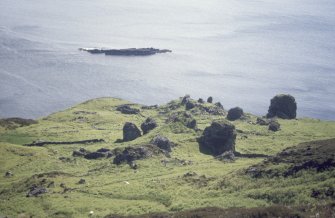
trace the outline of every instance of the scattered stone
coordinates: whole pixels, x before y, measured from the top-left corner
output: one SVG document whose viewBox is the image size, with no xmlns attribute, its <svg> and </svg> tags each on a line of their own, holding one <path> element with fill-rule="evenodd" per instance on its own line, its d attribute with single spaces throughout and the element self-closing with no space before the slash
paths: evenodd
<svg viewBox="0 0 335 218">
<path fill-rule="evenodd" d="M 72 156 L 77 157 L 83 157 L 88 154 L 90 153 L 90 152 L 83 148 L 80 148 L 79 151 L 73 151 Z"/>
<path fill-rule="evenodd" d="M 65 183 L 60 183 L 60 187 L 62 188 L 66 188 L 66 187 Z"/>
<path fill-rule="evenodd" d="M 271 121 L 268 128 L 269 130 L 275 132 L 280 130 L 280 124 L 276 121 Z"/>
<path fill-rule="evenodd" d="M 135 170 L 138 169 L 138 166 L 136 162 L 135 161 L 131 161 L 129 164 L 130 167 Z"/>
<path fill-rule="evenodd" d="M 243 110 L 243 109 L 239 107 L 234 107 L 236 108 L 231 108 L 228 112 L 227 119 L 231 121 L 234 121 L 241 118 L 244 115 Z"/>
<path fill-rule="evenodd" d="M 223 121 L 215 121 L 208 127 L 206 127 L 202 135 L 198 140 L 201 150 L 205 149 L 210 151 L 212 154 L 216 156 L 221 154 L 227 151 L 235 151 L 236 130 L 234 125 L 228 122 L 221 120 Z"/>
<path fill-rule="evenodd" d="M 92 160 L 93 159 L 106 158 L 107 156 L 107 154 L 102 152 L 92 152 L 87 154 L 83 157 L 86 159 Z"/>
<path fill-rule="evenodd" d="M 47 193 L 47 189 L 43 187 L 39 187 L 35 185 L 33 185 L 30 189 L 26 196 L 27 197 L 36 197 L 43 194 Z"/>
<path fill-rule="evenodd" d="M 151 142 L 151 144 L 155 145 L 159 148 L 168 152 L 171 152 L 172 151 L 172 147 L 173 147 L 176 145 L 173 143 L 167 138 L 163 136 L 157 135 L 159 136 L 154 137 Z"/>
<path fill-rule="evenodd" d="M 152 105 L 148 106 L 144 105 L 146 106 L 142 106 L 141 109 L 149 110 L 153 109 L 157 109 L 158 107 L 158 105 Z"/>
<path fill-rule="evenodd" d="M 185 178 L 186 177 L 190 177 L 197 176 L 197 173 L 193 172 L 188 172 L 184 174 L 183 177 Z"/>
<path fill-rule="evenodd" d="M 201 98 L 199 98 L 198 101 L 198 103 L 203 104 L 206 102 Z"/>
<path fill-rule="evenodd" d="M 185 106 L 186 110 L 190 110 L 194 108 L 196 106 L 192 101 L 188 101 Z"/>
<path fill-rule="evenodd" d="M 222 154 L 215 157 L 216 159 L 227 162 L 231 162 L 235 160 L 235 155 L 233 151 L 231 150 L 229 151 L 227 151 L 223 153 Z"/>
<path fill-rule="evenodd" d="M 282 94 L 280 95 L 278 95 L 271 99 L 271 104 L 270 104 L 267 116 L 269 118 L 276 117 L 276 116 L 283 119 L 294 119 L 296 118 L 297 104 L 294 97 L 290 95 Z"/>
<path fill-rule="evenodd" d="M 116 110 L 119 111 L 124 114 L 139 114 L 140 112 L 140 110 L 135 108 L 132 108 L 128 105 L 121 105 L 117 107 Z"/>
<path fill-rule="evenodd" d="M 141 128 L 143 132 L 143 134 L 147 134 L 150 131 L 157 127 L 157 125 L 156 121 L 152 118 L 148 117 L 141 125 Z"/>
<path fill-rule="evenodd" d="M 213 99 L 211 96 L 209 98 L 208 96 L 207 103 L 213 103 Z"/>
<path fill-rule="evenodd" d="M 123 128 L 123 141 L 130 141 L 134 140 L 142 135 L 141 134 L 141 133 L 137 126 L 135 124 L 128 122 L 126 122 Z"/>
<path fill-rule="evenodd" d="M 12 177 L 14 175 L 11 171 L 7 171 L 5 174 L 5 177 Z"/>
<path fill-rule="evenodd" d="M 270 124 L 270 120 L 264 119 L 258 117 L 256 121 L 256 124 L 261 125 L 269 125 Z"/>
<path fill-rule="evenodd" d="M 105 152 L 110 152 L 111 150 L 107 148 L 101 148 L 96 151 L 96 152 L 107 153 Z"/>
<path fill-rule="evenodd" d="M 85 184 L 86 182 L 86 180 L 82 178 L 81 178 L 78 183 L 79 184 Z"/>
</svg>

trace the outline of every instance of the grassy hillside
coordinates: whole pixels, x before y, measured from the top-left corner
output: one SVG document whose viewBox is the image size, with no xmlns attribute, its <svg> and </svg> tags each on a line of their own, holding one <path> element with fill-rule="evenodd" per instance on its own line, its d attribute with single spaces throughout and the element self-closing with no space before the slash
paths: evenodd
<svg viewBox="0 0 335 218">
<path fill-rule="evenodd" d="M 225 119 L 225 111 L 216 114 L 207 112 L 203 108 L 216 110 L 217 106 L 207 103 L 187 111 L 197 122 L 197 129 L 192 129 L 185 126 L 183 122 L 167 122 L 171 117 L 178 116 L 186 110 L 180 99 L 158 107 L 145 107 L 122 100 L 111 98 L 102 98 L 88 101 L 61 112 L 55 113 L 38 120 L 37 124 L 15 128 L 9 128 L 5 125 L 0 126 L 0 215 L 28 217 L 32 215 L 39 217 L 88 217 L 91 210 L 95 213 L 90 217 L 102 217 L 110 214 L 133 215 L 155 212 L 174 212 L 203 207 L 217 207 L 221 208 L 240 207 L 260 207 L 274 204 L 295 205 L 314 205 L 334 202 L 333 196 L 324 195 L 312 196 L 313 191 L 335 187 L 335 172 L 333 168 L 321 171 L 310 168 L 289 176 L 266 174 L 256 177 L 247 173 L 248 169 L 262 165 L 268 170 L 282 171 L 291 166 L 285 162 L 264 164 L 264 158 L 239 158 L 231 162 L 219 161 L 212 156 L 200 152 L 197 139 L 205 128 L 215 120 Z M 237 130 L 236 151 L 245 154 L 262 154 L 273 156 L 285 149 L 303 142 L 335 138 L 335 123 L 306 118 L 290 120 L 278 119 L 282 129 L 277 132 L 268 131 L 267 126 L 256 125 L 256 117 L 248 113 L 243 120 L 232 121 Z M 88 160 L 82 157 L 73 157 L 72 152 L 83 147 L 91 152 L 101 148 L 112 149 L 147 144 L 158 134 L 166 137 L 176 144 L 169 158 L 162 154 L 146 159 L 137 161 L 138 169 L 134 170 L 127 164 L 115 165 L 112 158 L 103 158 L 96 160 Z M 153 117 L 159 126 L 147 134 L 130 142 L 118 142 L 122 137 L 122 129 L 125 122 L 133 122 L 139 127 L 147 117 Z M 103 138 L 104 142 L 88 144 L 67 144 L 48 145 L 41 147 L 28 147 L 22 145 L 38 141 L 78 141 Z M 35 184 L 47 188 L 48 192 L 37 197 L 26 197 L 30 187 Z M 123 114 L 115 108 L 123 103 L 140 110 L 140 114 Z M 4 176 L 8 171 L 12 172 L 13 176 Z M 86 183 L 79 184 L 79 179 L 85 179 Z M 167 164 L 162 164 L 165 159 Z"/>
</svg>

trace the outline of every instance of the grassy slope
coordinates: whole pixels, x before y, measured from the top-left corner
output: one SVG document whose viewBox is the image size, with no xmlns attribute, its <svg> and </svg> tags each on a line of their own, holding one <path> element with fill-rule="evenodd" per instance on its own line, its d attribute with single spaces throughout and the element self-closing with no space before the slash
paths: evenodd
<svg viewBox="0 0 335 218">
<path fill-rule="evenodd" d="M 142 110 L 139 115 L 125 115 L 115 110 L 115 106 L 129 102 L 111 98 L 102 98 L 86 102 L 64 111 L 56 113 L 39 120 L 38 124 L 11 130 L 0 129 L 0 176 L 10 169 L 15 175 L 9 178 L 0 177 L 0 215 L 34 214 L 38 217 L 52 216 L 57 217 L 85 217 L 92 209 L 97 217 L 109 214 L 139 214 L 164 211 L 177 211 L 199 207 L 214 206 L 225 208 L 232 207 L 252 207 L 268 205 L 275 203 L 292 204 L 318 203 L 315 199 L 310 197 L 311 188 L 335 184 L 334 172 L 306 172 L 298 177 L 282 178 L 269 178 L 253 179 L 242 172 L 251 165 L 261 162 L 262 159 L 249 159 L 241 158 L 232 163 L 224 163 L 216 160 L 211 156 L 200 153 L 196 138 L 202 133 L 187 128 L 180 124 L 165 124 L 167 115 L 162 112 L 172 113 L 163 106 L 158 109 Z M 246 120 L 233 122 L 238 130 L 243 130 L 237 136 L 236 149 L 242 153 L 259 153 L 273 155 L 285 148 L 301 142 L 335 137 L 335 123 L 311 119 L 279 120 L 282 130 L 276 133 L 268 131 L 266 126 L 253 125 L 257 117 L 248 115 Z M 194 164 L 185 166 L 169 163 L 166 168 L 159 162 L 166 157 L 159 157 L 138 161 L 139 168 L 136 172 L 127 165 L 116 166 L 111 163 L 112 159 L 88 160 L 71 156 L 73 150 L 83 147 L 92 151 L 102 147 L 111 148 L 147 143 L 157 134 L 166 136 L 179 145 L 172 151 L 172 158 L 191 160 Z M 160 126 L 148 134 L 131 142 L 125 143 L 115 143 L 116 140 L 122 138 L 122 127 L 127 120 L 139 125 L 149 116 L 155 118 Z M 83 140 L 101 138 L 107 142 L 87 145 L 49 145 L 45 147 L 25 147 L 21 146 L 34 140 L 67 141 Z M 39 184 L 45 178 L 47 183 L 54 180 L 55 187 L 49 189 L 49 193 L 37 198 L 25 198 L 27 191 L 32 184 Z M 225 118 L 223 116 L 203 115 L 195 115 L 199 128 L 204 129 L 213 120 Z M 195 172 L 199 175 L 187 181 L 182 176 L 189 171 Z M 54 171 L 60 172 L 39 177 L 35 175 Z M 64 183 L 70 190 L 64 193 L 64 189 L 60 187 L 60 183 Z M 80 185 L 76 183 L 83 177 L 88 183 Z M 69 157 L 69 161 L 61 161 L 58 157 Z M 175 111 L 181 111 L 185 109 L 181 107 Z M 131 106 L 140 108 L 140 104 Z"/>
</svg>

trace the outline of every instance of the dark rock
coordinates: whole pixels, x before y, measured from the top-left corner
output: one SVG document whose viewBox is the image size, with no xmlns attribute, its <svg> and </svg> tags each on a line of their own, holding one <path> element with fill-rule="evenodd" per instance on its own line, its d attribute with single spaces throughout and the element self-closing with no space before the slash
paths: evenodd
<svg viewBox="0 0 335 218">
<path fill-rule="evenodd" d="M 197 173 L 193 172 L 188 172 L 183 175 L 184 179 L 186 177 L 192 177 L 197 176 Z"/>
<path fill-rule="evenodd" d="M 231 108 L 228 112 L 227 119 L 231 121 L 233 121 L 239 119 L 244 115 L 243 110 L 243 109 L 239 107 L 234 107 L 236 108 Z"/>
<path fill-rule="evenodd" d="M 138 166 L 136 162 L 135 161 L 131 161 L 129 164 L 130 167 L 135 170 L 138 169 Z"/>
<path fill-rule="evenodd" d="M 92 54 L 102 54 L 116 56 L 146 56 L 153 55 L 161 53 L 168 53 L 173 51 L 166 49 L 146 48 L 137 48 L 117 49 L 113 49 L 93 48 L 81 48 L 78 50 L 82 51 L 86 51 Z"/>
<path fill-rule="evenodd" d="M 12 177 L 14 175 L 11 171 L 7 171 L 5 174 L 5 177 Z"/>
<path fill-rule="evenodd" d="M 181 104 L 184 105 L 191 100 L 190 95 L 185 95 L 182 99 Z"/>
<path fill-rule="evenodd" d="M 159 150 L 154 148 L 153 145 L 146 145 L 144 146 L 140 146 L 136 147 L 130 146 L 125 148 L 122 152 L 115 155 L 115 157 L 113 161 L 113 163 L 118 165 L 122 163 L 126 163 L 130 164 L 132 162 L 136 160 L 139 160 L 147 158 L 159 153 L 161 153 Z"/>
<path fill-rule="evenodd" d="M 219 102 L 216 102 L 215 105 L 216 106 L 223 109 L 223 105 Z"/>
<path fill-rule="evenodd" d="M 202 135 L 198 140 L 199 144 L 200 144 L 200 148 L 202 151 L 207 150 L 209 150 L 211 154 L 215 155 L 216 156 L 221 154 L 227 151 L 235 151 L 236 130 L 234 125 L 228 122 L 222 121 L 215 121 L 208 127 L 206 127 Z"/>
<path fill-rule="evenodd" d="M 173 143 L 167 138 L 163 136 L 157 135 L 159 136 L 154 137 L 151 142 L 151 144 L 155 145 L 159 148 L 168 152 L 171 152 L 172 151 L 172 147 L 173 147 L 176 145 Z"/>
<path fill-rule="evenodd" d="M 235 156 L 233 151 L 231 150 L 229 151 L 227 151 L 223 153 L 222 154 L 215 157 L 217 159 L 223 161 L 230 162 L 235 160 Z"/>
<path fill-rule="evenodd" d="M 213 102 L 213 98 L 210 96 L 209 98 L 208 96 L 207 103 L 212 103 Z"/>
<path fill-rule="evenodd" d="M 280 130 L 280 124 L 276 121 L 271 121 L 268 128 L 270 131 L 274 131 L 275 132 Z"/>
<path fill-rule="evenodd" d="M 30 189 L 26 196 L 29 197 L 36 197 L 43 194 L 47 193 L 47 189 L 43 187 L 39 187 L 35 185 L 33 185 Z"/>
<path fill-rule="evenodd" d="M 198 101 L 198 103 L 202 104 L 206 102 L 201 98 L 199 98 Z"/>
<path fill-rule="evenodd" d="M 156 109 L 158 108 L 158 105 L 151 105 L 149 106 L 145 105 L 140 108 L 147 110 Z"/>
<path fill-rule="evenodd" d="M 52 181 L 47 185 L 47 188 L 54 188 L 55 187 L 55 183 L 56 182 Z"/>
<path fill-rule="evenodd" d="M 268 112 L 267 117 L 269 118 L 276 117 L 276 116 L 283 119 L 294 119 L 296 118 L 297 104 L 294 97 L 290 95 L 280 94 L 282 95 L 278 95 L 271 99 L 271 103 Z"/>
<path fill-rule="evenodd" d="M 261 125 L 269 125 L 270 124 L 270 120 L 264 119 L 258 117 L 256 121 L 256 124 Z"/>
<path fill-rule="evenodd" d="M 143 134 L 147 134 L 150 131 L 157 127 L 157 124 L 155 120 L 149 117 L 150 118 L 148 118 L 141 124 L 141 128 L 143 132 Z"/>
<path fill-rule="evenodd" d="M 188 101 L 185 106 L 186 110 L 190 110 L 194 108 L 196 106 L 195 103 L 191 102 L 193 101 Z"/>
<path fill-rule="evenodd" d="M 130 141 L 134 140 L 139 137 L 141 136 L 141 132 L 135 124 L 129 122 L 125 123 L 125 124 L 123 128 L 123 141 Z"/>
<path fill-rule="evenodd" d="M 140 113 L 140 110 L 138 109 L 132 108 L 128 105 L 121 105 L 117 107 L 116 110 L 119 111 L 124 114 L 136 114 Z"/>
<path fill-rule="evenodd" d="M 102 152 L 92 152 L 87 154 L 83 157 L 86 159 L 92 160 L 93 159 L 106 158 L 107 156 L 107 154 Z"/>
<path fill-rule="evenodd" d="M 195 119 L 193 119 L 186 124 L 187 127 L 192 129 L 196 129 L 196 127 L 197 123 Z"/>
<path fill-rule="evenodd" d="M 104 153 L 112 151 L 109 149 L 105 148 L 101 148 L 96 151 L 97 152 Z"/>
<path fill-rule="evenodd" d="M 86 182 L 86 180 L 82 178 L 81 178 L 78 183 L 79 184 L 85 184 Z"/>
<path fill-rule="evenodd" d="M 90 153 L 90 152 L 83 148 L 80 148 L 79 151 L 73 151 L 72 156 L 77 157 L 82 157 Z"/>
</svg>

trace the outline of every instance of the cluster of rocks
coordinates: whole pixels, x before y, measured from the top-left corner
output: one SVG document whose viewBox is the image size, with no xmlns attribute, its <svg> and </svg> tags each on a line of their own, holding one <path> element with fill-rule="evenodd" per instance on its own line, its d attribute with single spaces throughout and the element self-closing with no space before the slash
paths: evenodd
<svg viewBox="0 0 335 218">
<path fill-rule="evenodd" d="M 85 148 L 81 148 L 78 150 L 73 151 L 72 156 L 77 157 L 84 157 L 86 159 L 93 160 L 91 159 L 109 158 L 113 156 L 114 154 L 112 150 L 105 148 L 98 149 L 97 151 L 93 152 L 91 152 L 85 149 Z"/>
<path fill-rule="evenodd" d="M 135 124 L 130 122 L 126 122 L 123 127 L 123 141 L 125 142 L 132 141 L 142 136 L 141 131 Z M 156 128 L 158 126 L 155 120 L 154 119 L 149 117 L 141 124 L 141 128 L 143 132 L 143 134 L 147 134 L 148 133 L 152 130 Z"/>
<path fill-rule="evenodd" d="M 197 130 L 196 129 L 197 123 L 195 119 L 193 117 L 189 112 L 181 111 L 177 112 L 175 112 L 170 115 L 166 121 L 168 123 L 172 123 L 179 122 L 181 123 L 188 128 Z"/>
<path fill-rule="evenodd" d="M 270 131 L 274 131 L 275 132 L 280 130 L 280 123 L 275 119 L 268 119 L 260 118 L 258 117 L 256 121 L 256 124 L 263 126 L 268 126 L 268 128 Z"/>
<path fill-rule="evenodd" d="M 140 110 L 135 108 L 131 108 L 130 106 L 125 104 L 126 105 L 121 105 L 116 108 L 117 111 L 119 111 L 124 114 L 139 114 L 140 112 Z"/>
</svg>

